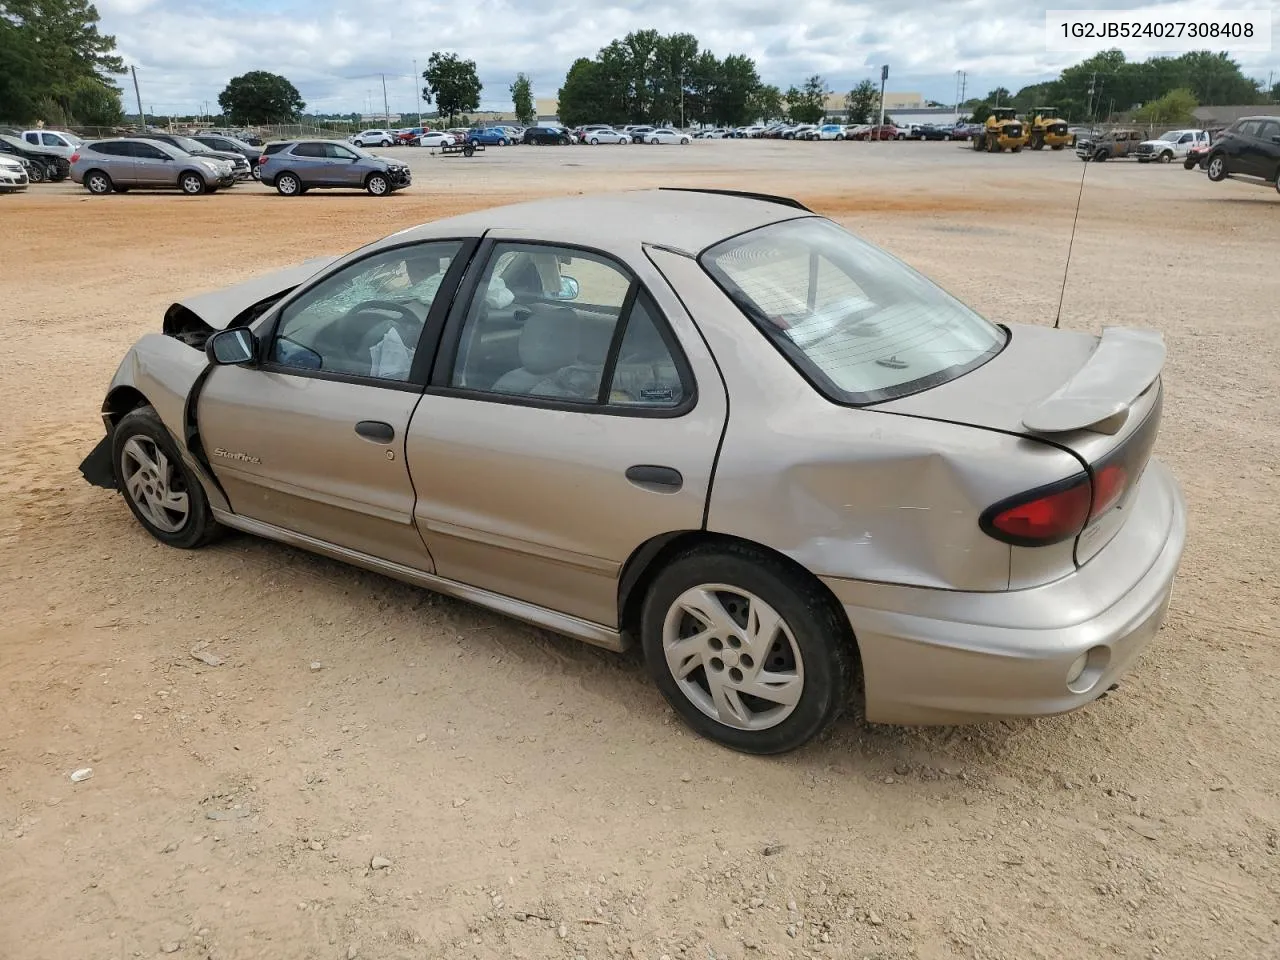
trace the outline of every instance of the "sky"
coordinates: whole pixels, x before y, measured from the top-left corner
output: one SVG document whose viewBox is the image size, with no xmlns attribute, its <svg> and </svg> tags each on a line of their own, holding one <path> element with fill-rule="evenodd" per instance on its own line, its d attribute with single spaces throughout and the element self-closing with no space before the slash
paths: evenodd
<svg viewBox="0 0 1280 960">
<path fill-rule="evenodd" d="M 231 77 L 256 68 L 282 74 L 295 83 L 311 113 L 383 112 L 382 76 L 391 113 L 416 112 L 414 58 L 420 71 L 432 51 L 451 51 L 476 62 L 483 87 L 481 109 L 510 110 L 508 87 L 519 70 L 531 75 L 536 97 L 555 97 L 569 64 L 633 30 L 653 28 L 663 33 L 690 32 L 718 56 L 741 52 L 754 58 L 763 80 L 784 89 L 817 72 L 834 91 L 847 90 L 864 78 L 879 79 L 880 64 L 890 64 L 889 91 L 913 91 L 949 105 L 957 99 L 958 71 L 964 70 L 966 99 L 1002 85 L 1012 90 L 1054 76 L 1089 53 L 1046 51 L 1045 7 L 1014 0 L 725 0 L 697 3 L 679 0 L 389 0 L 96 0 L 103 33 L 113 34 L 126 64 L 136 66 L 145 109 L 162 114 L 217 112 L 216 97 Z M 1270 9 L 1274 28 L 1280 27 L 1280 0 L 1198 0 L 1193 4 L 1149 0 L 1144 7 L 1203 14 L 1213 10 Z M 1273 69 L 1280 79 L 1280 45 L 1270 51 L 1231 52 L 1250 75 L 1264 80 Z M 1053 9 L 1131 9 L 1139 4 L 1102 0 L 1054 0 Z M 1125 51 L 1137 60 L 1153 55 L 1150 51 Z M 132 88 L 126 90 L 126 110 L 134 104 Z"/>
</svg>

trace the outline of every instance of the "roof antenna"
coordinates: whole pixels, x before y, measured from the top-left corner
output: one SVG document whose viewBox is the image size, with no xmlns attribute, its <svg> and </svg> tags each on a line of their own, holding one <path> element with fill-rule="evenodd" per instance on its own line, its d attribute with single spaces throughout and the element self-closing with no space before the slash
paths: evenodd
<svg viewBox="0 0 1280 960">
<path fill-rule="evenodd" d="M 1091 161 L 1086 158 L 1082 164 L 1082 172 L 1070 239 L 1065 265 L 1061 291 L 1053 328 L 1059 329 L 1068 273 L 1082 198 L 1085 176 Z"/>
</svg>

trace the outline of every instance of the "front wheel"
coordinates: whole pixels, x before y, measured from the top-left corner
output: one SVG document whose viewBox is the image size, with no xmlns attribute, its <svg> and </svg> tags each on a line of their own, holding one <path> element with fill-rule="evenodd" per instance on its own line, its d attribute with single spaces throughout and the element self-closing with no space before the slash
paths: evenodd
<svg viewBox="0 0 1280 960">
<path fill-rule="evenodd" d="M 111 443 L 114 473 L 119 488 L 134 516 L 155 539 L 170 546 L 187 549 L 203 546 L 218 534 L 221 528 L 213 518 L 203 488 L 185 464 L 166 428 L 153 408 L 145 405 L 127 414 L 113 430 Z"/>
<path fill-rule="evenodd" d="M 184 194 L 190 196 L 197 196 L 205 193 L 207 187 L 203 177 L 194 172 L 186 172 L 179 178 L 179 187 Z"/>
<path fill-rule="evenodd" d="M 1096 162 L 1104 162 L 1108 159 L 1108 155 L 1106 150 L 1098 150 L 1095 154 L 1093 158 Z"/>
<path fill-rule="evenodd" d="M 1207 175 L 1209 180 L 1213 182 L 1219 182 L 1226 179 L 1227 175 L 1227 169 L 1224 157 L 1220 154 L 1212 157 L 1207 166 Z"/>
<path fill-rule="evenodd" d="M 837 134 L 834 139 L 837 141 L 843 141 L 846 137 L 842 134 Z"/>
<path fill-rule="evenodd" d="M 386 176 L 376 173 L 369 176 L 366 182 L 366 189 L 369 194 L 373 196 L 386 196 L 390 191 L 390 183 Z"/>
<path fill-rule="evenodd" d="M 690 143 L 690 139 L 687 137 L 682 137 L 680 141 L 680 145 L 686 145 Z"/>
<path fill-rule="evenodd" d="M 668 703 L 698 733 L 733 749 L 755 754 L 775 754 L 798 748 L 821 732 L 844 708 L 853 677 L 854 645 L 847 623 L 814 581 L 780 560 L 744 547 L 699 547 L 676 558 L 653 580 L 642 609 L 641 638 L 648 669 Z"/>
<path fill-rule="evenodd" d="M 1160 154 L 1159 161 L 1162 163 L 1170 163 L 1173 159 L 1173 153 L 1170 151 L 1164 151 Z"/>
<path fill-rule="evenodd" d="M 904 134 L 898 134 L 896 138 L 898 140 L 905 140 L 906 138 Z"/>
</svg>

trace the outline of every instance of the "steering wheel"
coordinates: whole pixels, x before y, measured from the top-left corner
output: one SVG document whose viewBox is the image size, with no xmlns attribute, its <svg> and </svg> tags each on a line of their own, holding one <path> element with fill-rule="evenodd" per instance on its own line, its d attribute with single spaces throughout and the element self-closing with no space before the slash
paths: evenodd
<svg viewBox="0 0 1280 960">
<path fill-rule="evenodd" d="M 375 315 L 379 312 L 391 312 L 399 315 L 395 318 L 377 317 L 378 321 L 360 336 L 358 351 L 362 357 L 385 336 L 390 328 L 394 327 L 407 348 L 411 350 L 415 348 L 419 339 L 424 322 L 405 304 L 387 300 L 369 300 L 356 305 L 344 318 L 346 322 L 353 322 L 363 315 Z"/>
</svg>

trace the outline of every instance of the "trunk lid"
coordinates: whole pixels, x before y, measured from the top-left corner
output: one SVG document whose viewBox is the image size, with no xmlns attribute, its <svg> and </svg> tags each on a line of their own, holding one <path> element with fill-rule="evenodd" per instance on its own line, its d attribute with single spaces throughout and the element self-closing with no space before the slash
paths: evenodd
<svg viewBox="0 0 1280 960">
<path fill-rule="evenodd" d="M 1072 453 L 1093 482 L 1094 516 L 1075 539 L 1074 556 L 1078 566 L 1097 554 L 1123 526 L 1126 516 L 1124 508 L 1150 456 L 1161 418 L 1160 375 L 1166 351 L 1159 333 L 1118 327 L 1106 328 L 1101 336 L 1029 325 L 1009 325 L 1010 338 L 1003 352 L 981 367 L 944 385 L 879 406 L 885 411 L 984 428 L 1049 443 Z"/>
</svg>

